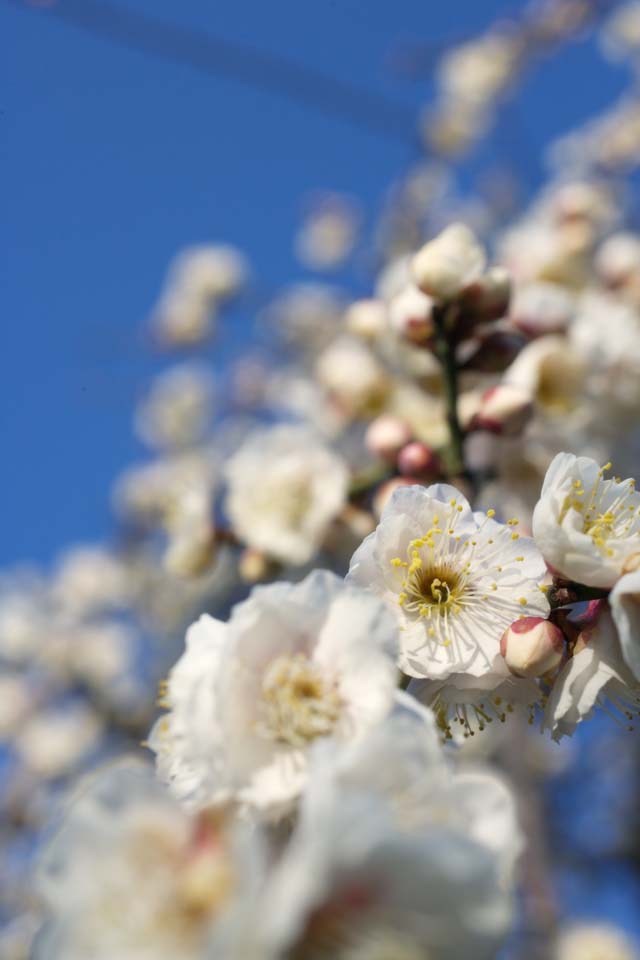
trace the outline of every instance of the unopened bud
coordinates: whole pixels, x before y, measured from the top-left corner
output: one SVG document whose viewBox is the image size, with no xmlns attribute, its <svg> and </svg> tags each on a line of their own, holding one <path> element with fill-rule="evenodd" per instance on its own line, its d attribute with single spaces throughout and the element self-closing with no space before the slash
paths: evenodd
<svg viewBox="0 0 640 960">
<path fill-rule="evenodd" d="M 354 336 L 367 341 L 375 341 L 383 335 L 387 328 L 387 315 L 386 306 L 382 300 L 372 298 L 357 300 L 346 311 L 344 320 L 347 331 Z"/>
<path fill-rule="evenodd" d="M 538 617 L 523 617 L 513 623 L 503 634 L 500 643 L 500 651 L 510 672 L 516 676 L 532 678 L 542 676 L 559 665 L 562 660 L 565 649 L 564 635 L 558 627 L 548 620 Z"/>
<path fill-rule="evenodd" d="M 523 335 L 505 330 L 493 330 L 483 336 L 465 342 L 462 346 L 458 360 L 461 369 L 487 373 L 500 373 L 507 369 L 515 359 L 527 342 Z"/>
<path fill-rule="evenodd" d="M 373 501 L 373 508 L 375 515 L 379 518 L 395 490 L 400 487 L 414 485 L 419 483 L 418 479 L 414 477 L 395 477 L 381 484 L 376 492 Z"/>
<path fill-rule="evenodd" d="M 508 384 L 501 384 L 486 390 L 482 397 L 479 410 L 472 422 L 472 428 L 508 436 L 515 436 L 520 434 L 532 417 L 534 408 L 531 396 L 528 392 L 519 387 Z"/>
<path fill-rule="evenodd" d="M 420 441 L 415 441 L 406 445 L 398 454 L 397 464 L 399 472 L 405 476 L 409 475 L 424 478 L 435 478 L 441 472 L 441 465 L 438 455 L 427 445 Z"/>
<path fill-rule="evenodd" d="M 410 426 L 402 418 L 389 414 L 383 414 L 372 421 L 366 432 L 365 443 L 369 451 L 375 455 L 390 462 L 395 463 L 399 451 L 411 441 L 412 433 Z"/>
<path fill-rule="evenodd" d="M 412 259 L 411 268 L 415 281 L 421 290 L 440 301 L 452 300 L 471 284 L 480 278 L 486 266 L 486 259 L 484 251 L 471 230 L 465 224 L 455 223 L 444 230 L 441 234 L 421 248 Z"/>
<path fill-rule="evenodd" d="M 389 305 L 389 321 L 392 328 L 399 337 L 414 343 L 426 343 L 432 338 L 435 331 L 433 316 L 434 302 L 432 298 L 414 285 L 408 285 L 392 299 Z"/>
<path fill-rule="evenodd" d="M 479 279 L 465 290 L 462 299 L 462 307 L 464 312 L 471 315 L 476 322 L 490 322 L 504 317 L 508 310 L 511 292 L 511 278 L 509 273 L 504 267 L 496 266 L 490 269 Z"/>
</svg>

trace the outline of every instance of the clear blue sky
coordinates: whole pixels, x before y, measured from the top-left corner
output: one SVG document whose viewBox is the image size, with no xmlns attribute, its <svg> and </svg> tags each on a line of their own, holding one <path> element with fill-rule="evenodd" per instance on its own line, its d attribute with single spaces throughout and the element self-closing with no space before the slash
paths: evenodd
<svg viewBox="0 0 640 960">
<path fill-rule="evenodd" d="M 246 251 L 260 280 L 271 288 L 304 275 L 292 256 L 292 237 L 299 218 L 301 199 L 309 190 L 324 188 L 352 193 L 372 212 L 389 182 L 416 153 L 411 128 L 405 137 L 377 132 L 268 89 L 127 48 L 64 22 L 51 11 L 0 0 L 0 246 L 0 312 L 3 330 L 0 369 L 1 506 L 0 567 L 19 561 L 48 562 L 66 542 L 103 537 L 110 530 L 109 491 L 115 473 L 142 454 L 129 426 L 134 402 L 160 361 L 146 350 L 140 330 L 171 255 L 184 244 L 228 240 Z M 440 43 L 479 30 L 498 13 L 522 9 L 515 0 L 303 0 L 172 0 L 120 0 L 121 6 L 287 58 L 390 99 L 409 112 L 422 104 L 429 83 L 414 84 L 389 71 L 388 56 L 397 40 Z M 518 143 L 506 144 L 531 179 L 538 171 L 536 152 L 546 137 L 613 99 L 624 75 L 599 69 L 591 47 L 577 46 L 530 79 L 517 117 Z M 60 9 L 82 8 L 82 0 L 60 0 Z M 230 343 L 236 326 L 223 335 Z"/>
</svg>

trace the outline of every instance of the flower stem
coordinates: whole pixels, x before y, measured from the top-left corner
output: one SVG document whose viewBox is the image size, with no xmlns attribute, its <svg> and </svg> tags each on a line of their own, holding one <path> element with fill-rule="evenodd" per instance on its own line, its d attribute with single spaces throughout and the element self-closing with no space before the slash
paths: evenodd
<svg viewBox="0 0 640 960">
<path fill-rule="evenodd" d="M 435 351 L 443 373 L 447 421 L 449 430 L 449 446 L 447 454 L 447 465 L 452 478 L 459 476 L 466 476 L 463 447 L 464 435 L 458 416 L 458 371 L 455 355 L 455 339 L 452 331 L 456 320 L 456 305 L 436 307 L 434 314 L 436 330 L 435 343 Z"/>
</svg>

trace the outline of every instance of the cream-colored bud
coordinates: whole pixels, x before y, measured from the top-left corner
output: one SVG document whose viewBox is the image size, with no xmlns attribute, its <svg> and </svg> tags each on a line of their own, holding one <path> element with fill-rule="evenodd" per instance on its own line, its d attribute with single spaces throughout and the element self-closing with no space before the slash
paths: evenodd
<svg viewBox="0 0 640 960">
<path fill-rule="evenodd" d="M 483 429 L 497 434 L 513 436 L 520 434 L 531 418 L 534 410 L 532 398 L 529 392 L 519 387 L 505 383 L 488 389 L 482 396 L 479 410 L 473 421 L 473 426 L 477 429 Z"/>
<path fill-rule="evenodd" d="M 387 328 L 387 310 L 383 301 L 374 298 L 358 300 L 351 304 L 345 314 L 344 320 L 347 331 L 352 335 L 366 341 L 374 341 L 380 338 L 385 332 Z"/>
<path fill-rule="evenodd" d="M 171 536 L 163 558 L 164 568 L 173 576 L 184 579 L 200 576 L 210 569 L 216 557 L 216 546 L 215 535 L 213 531 L 204 529 L 198 531 L 187 529 L 177 531 Z"/>
<path fill-rule="evenodd" d="M 372 454 L 394 463 L 398 453 L 412 438 L 412 431 L 407 422 L 401 418 L 390 414 L 383 414 L 372 421 L 367 430 L 365 437 L 365 444 Z"/>
<path fill-rule="evenodd" d="M 389 321 L 392 328 L 399 337 L 413 343 L 425 343 L 431 339 L 435 331 L 433 316 L 434 299 L 414 285 L 410 284 L 394 297 L 389 304 Z"/>
<path fill-rule="evenodd" d="M 532 678 L 542 676 L 559 665 L 563 658 L 565 646 L 563 633 L 554 623 L 539 617 L 524 617 L 511 624 L 501 637 L 500 651 L 510 672 L 516 676 Z"/>
<path fill-rule="evenodd" d="M 486 262 L 485 253 L 472 231 L 463 223 L 455 223 L 444 230 L 441 234 L 421 248 L 413 258 L 411 268 L 415 281 L 421 290 L 440 301 L 448 301 L 453 299 L 472 283 L 479 279 L 485 270 Z"/>
</svg>

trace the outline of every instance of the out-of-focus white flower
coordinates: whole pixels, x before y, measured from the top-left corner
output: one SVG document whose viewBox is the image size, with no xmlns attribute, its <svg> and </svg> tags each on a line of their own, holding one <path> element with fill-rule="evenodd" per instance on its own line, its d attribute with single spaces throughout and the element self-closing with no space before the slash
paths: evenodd
<svg viewBox="0 0 640 960">
<path fill-rule="evenodd" d="M 640 552 L 628 558 L 627 565 L 631 570 L 618 580 L 609 597 L 612 615 L 618 632 L 622 653 L 627 664 L 636 678 L 640 679 Z"/>
<path fill-rule="evenodd" d="M 617 402 L 631 409 L 634 413 L 640 401 L 640 313 L 629 304 L 609 294 L 597 292 L 592 292 L 582 296 L 576 317 L 570 331 L 570 345 L 575 353 L 583 357 L 589 368 L 589 388 L 599 403 L 605 402 L 612 406 Z"/>
<path fill-rule="evenodd" d="M 366 446 L 373 454 L 394 463 L 399 452 L 411 439 L 412 435 L 411 428 L 402 418 L 389 414 L 383 414 L 372 421 L 366 431 L 365 440 Z"/>
<path fill-rule="evenodd" d="M 46 626 L 48 611 L 48 604 L 44 585 L 38 581 L 29 579 L 25 583 L 8 581 L 0 584 L 0 658 L 11 663 L 24 663 L 37 653 L 47 632 Z"/>
<path fill-rule="evenodd" d="M 559 740 L 563 736 L 572 734 L 576 726 L 592 713 L 597 706 L 610 705 L 621 720 L 631 721 L 638 710 L 640 703 L 640 692 L 622 657 L 619 639 L 611 615 L 607 610 L 602 610 L 592 628 L 581 631 L 572 656 L 555 680 L 546 705 L 543 720 L 543 728 L 551 731 L 554 740 Z"/>
<path fill-rule="evenodd" d="M 540 497 L 533 514 L 533 532 L 535 540 L 546 561 L 561 575 L 592 587 L 612 587 L 625 571 L 625 563 L 640 552 L 640 493 L 636 493 L 634 480 L 604 479 L 610 464 L 602 468 L 592 459 L 559 452 L 552 462 L 545 476 Z"/>
<path fill-rule="evenodd" d="M 262 858 L 257 837 L 234 835 L 224 818 L 205 813 L 191 821 L 142 765 L 123 761 L 101 773 L 75 801 L 60 830 L 47 847 L 39 870 L 38 887 L 47 909 L 47 919 L 36 943 L 35 960 L 115 960 L 197 960 L 208 955 L 208 948 L 219 929 L 229 923 L 237 900 L 247 897 L 260 878 Z"/>
<path fill-rule="evenodd" d="M 360 218 L 356 205 L 350 198 L 335 194 L 328 194 L 317 198 L 306 217 L 296 238 L 295 249 L 298 257 L 302 263 L 314 270 L 327 270 L 337 268 L 350 256 L 356 243 Z"/>
<path fill-rule="evenodd" d="M 518 287 L 512 300 L 509 315 L 511 323 L 531 337 L 563 333 L 567 330 L 575 312 L 575 300 L 570 291 L 558 284 L 545 282 L 531 282 Z"/>
<path fill-rule="evenodd" d="M 12 737 L 23 725 L 25 720 L 34 709 L 34 693 L 27 679 L 23 674 L 5 672 L 0 675 L 0 741 Z"/>
<path fill-rule="evenodd" d="M 236 534 L 247 544 L 285 562 L 300 564 L 307 562 L 318 549 L 330 523 L 344 506 L 347 491 L 348 471 L 343 461 L 321 442 L 313 432 L 302 426 L 282 425 L 252 434 L 225 466 L 225 476 L 228 486 L 225 508 Z"/>
<path fill-rule="evenodd" d="M 545 616 L 549 607 L 540 587 L 545 571 L 544 562 L 533 541 L 516 532 L 517 519 L 503 525 L 492 519 L 494 511 L 474 514 L 464 496 L 447 484 L 437 484 L 426 489 L 416 486 L 398 488 L 385 508 L 378 529 L 365 540 L 352 559 L 348 579 L 380 595 L 395 610 L 401 625 L 401 669 L 415 677 L 441 678 L 462 671 L 478 677 L 489 672 L 500 659 L 499 644 L 503 630 L 519 616 Z"/>
<path fill-rule="evenodd" d="M 409 831 L 436 827 L 457 831 L 484 845 L 500 858 L 500 873 L 505 883 L 509 883 L 524 842 L 517 820 L 514 796 L 505 781 L 489 770 L 480 767 L 457 770 L 444 750 L 434 715 L 421 707 L 407 695 L 393 714 L 359 740 L 344 744 L 327 741 L 314 748 L 308 794 L 319 788 L 335 791 L 334 803 L 339 804 L 342 796 L 357 792 L 364 798 L 378 795 L 388 803 L 397 827 Z"/>
<path fill-rule="evenodd" d="M 488 807 L 483 826 L 479 817 L 473 825 L 452 823 L 451 811 L 440 806 L 447 788 L 439 793 L 442 768 L 437 764 L 433 772 L 434 799 L 421 819 L 419 815 L 410 827 L 400 808 L 375 787 L 384 775 L 370 752 L 374 743 L 353 759 L 351 772 L 343 767 L 337 775 L 343 789 L 338 790 L 326 764 L 320 761 L 303 800 L 299 821 L 284 855 L 270 879 L 261 907 L 253 916 L 253 937 L 261 942 L 264 952 L 257 955 L 270 957 L 297 956 L 354 960 L 376 960 L 391 957 L 395 960 L 454 960 L 471 955 L 482 960 L 493 958 L 511 918 L 511 897 L 500 881 L 501 857 L 491 846 L 490 834 L 495 837 Z M 395 758 L 391 749 L 389 761 L 410 790 L 418 787 L 407 757 Z M 373 791 L 364 787 L 358 765 L 374 775 Z M 425 771 L 425 748 L 414 758 L 415 770 Z M 404 809 L 417 814 L 417 793 Z M 474 836 L 474 824 L 487 832 L 479 843 Z M 429 792 L 423 780 L 422 795 L 426 800 Z"/>
<path fill-rule="evenodd" d="M 572 412 L 582 399 L 587 370 L 584 360 L 571 349 L 567 340 L 558 336 L 542 336 L 525 347 L 504 374 L 503 381 L 518 387 L 530 394 L 541 411 L 552 416 L 566 415 Z"/>
<path fill-rule="evenodd" d="M 620 232 L 609 237 L 600 247 L 595 258 L 594 265 L 605 283 L 610 286 L 617 287 L 625 283 L 632 277 L 640 275 L 640 236 L 627 232 Z"/>
<path fill-rule="evenodd" d="M 266 323 L 275 328 L 280 338 L 286 342 L 300 349 L 317 350 L 319 346 L 327 344 L 340 331 L 345 303 L 341 294 L 330 286 L 319 283 L 299 283 L 288 288 L 267 307 L 262 316 Z"/>
<path fill-rule="evenodd" d="M 212 498 L 216 471 L 215 466 L 205 454 L 200 452 L 192 452 L 170 457 L 147 464 L 130 468 L 117 481 L 114 493 L 115 504 L 119 512 L 136 522 L 148 525 L 166 525 L 171 523 L 174 516 L 181 514 L 182 504 L 194 495 L 200 497 L 202 491 L 207 491 Z"/>
<path fill-rule="evenodd" d="M 552 960 L 638 960 L 639 955 L 637 948 L 626 935 L 623 931 L 609 924 L 603 923 L 585 923 L 562 930 L 559 935 L 554 950 Z"/>
<path fill-rule="evenodd" d="M 366 341 L 376 341 L 383 336 L 387 328 L 387 308 L 382 300 L 372 298 L 358 300 L 352 303 L 345 313 L 344 324 L 346 331 L 352 335 Z"/>
<path fill-rule="evenodd" d="M 521 42 L 517 36 L 495 31 L 456 47 L 449 51 L 438 66 L 437 79 L 446 96 L 455 101 L 467 102 L 481 107 L 496 97 L 505 87 L 512 76 L 521 52 Z"/>
<path fill-rule="evenodd" d="M 447 301 L 454 298 L 467 287 L 480 278 L 486 267 L 486 255 L 472 231 L 463 223 L 457 223 L 448 227 L 434 239 L 421 248 L 414 256 L 411 266 L 414 279 L 420 289 L 437 300 Z"/>
<path fill-rule="evenodd" d="M 203 440 L 212 421 L 213 380 L 208 371 L 200 366 L 175 366 L 158 376 L 152 384 L 150 391 L 136 412 L 136 430 L 141 439 L 151 447 L 170 450 L 191 446 Z"/>
<path fill-rule="evenodd" d="M 217 306 L 236 294 L 246 282 L 248 271 L 246 260 L 235 248 L 224 245 L 210 245 L 188 248 L 180 253 L 171 264 L 167 280 L 159 301 L 152 314 L 152 325 L 159 339 L 169 346 L 187 346 L 200 343 L 211 335 Z"/>
<path fill-rule="evenodd" d="M 195 809 L 233 799 L 271 817 L 287 812 L 305 784 L 309 746 L 317 739 L 334 735 L 339 741 L 358 737 L 388 714 L 395 702 L 397 627 L 382 603 L 368 593 L 346 584 L 328 572 L 316 571 L 298 585 L 283 583 L 254 588 L 249 599 L 235 607 L 228 625 L 204 616 L 188 630 L 186 651 L 169 676 L 166 698 L 170 713 L 156 723 L 151 739 L 160 774 L 182 800 Z"/>
<path fill-rule="evenodd" d="M 65 775 L 73 770 L 90 751 L 96 748 L 103 733 L 103 725 L 97 713 L 81 701 L 71 705 L 57 707 L 35 714 L 22 728 L 14 741 L 14 747 L 23 762 L 33 775 L 49 779 Z"/>
<path fill-rule="evenodd" d="M 360 341 L 346 337 L 340 337 L 322 352 L 316 363 L 316 375 L 322 385 L 345 411 L 354 416 L 378 412 L 389 391 L 389 377 L 374 354 Z"/>
<path fill-rule="evenodd" d="M 69 616 L 82 617 L 102 612 L 111 608 L 124 606 L 130 598 L 131 586 L 125 566 L 119 559 L 104 548 L 97 546 L 77 546 L 66 550 L 59 561 L 52 586 L 52 598 Z"/>
<path fill-rule="evenodd" d="M 606 22 L 600 34 L 601 45 L 604 52 L 612 61 L 618 61 L 631 56 L 637 56 L 640 52 L 640 3 L 635 0 L 617 6 Z"/>
<path fill-rule="evenodd" d="M 133 672 L 135 659 L 139 649 L 138 638 L 132 628 L 116 621 L 99 622 L 83 624 L 71 641 L 68 657 L 75 673 L 99 689 L 111 687 L 121 681 L 126 683 L 128 673 Z"/>
<path fill-rule="evenodd" d="M 423 344 L 431 339 L 435 331 L 433 316 L 434 299 L 411 283 L 391 299 L 389 306 L 389 321 L 392 328 L 399 337 L 414 343 Z"/>
<path fill-rule="evenodd" d="M 478 429 L 483 429 L 494 433 L 513 436 L 521 433 L 533 416 L 534 410 L 531 393 L 515 385 L 506 382 L 490 388 L 482 394 L 478 409 L 472 419 L 472 426 Z"/>
</svg>

